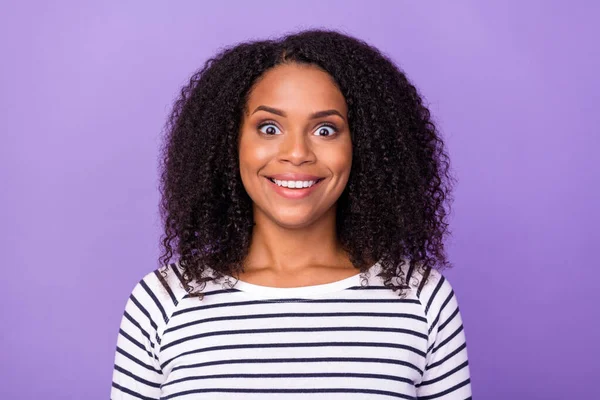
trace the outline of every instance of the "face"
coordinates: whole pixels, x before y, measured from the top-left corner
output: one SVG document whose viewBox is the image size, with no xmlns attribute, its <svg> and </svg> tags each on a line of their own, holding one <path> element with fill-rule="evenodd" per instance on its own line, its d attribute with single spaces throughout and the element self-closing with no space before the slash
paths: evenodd
<svg viewBox="0 0 600 400">
<path fill-rule="evenodd" d="M 251 91 L 241 123 L 239 142 L 240 175 L 244 186 L 253 203 L 255 222 L 266 218 L 281 226 L 289 228 L 299 228 L 308 226 L 323 218 L 335 218 L 335 204 L 346 186 L 350 172 L 352 160 L 352 146 L 347 118 L 347 105 L 344 97 L 329 74 L 313 66 L 295 64 L 277 65 L 265 73 Z"/>
</svg>

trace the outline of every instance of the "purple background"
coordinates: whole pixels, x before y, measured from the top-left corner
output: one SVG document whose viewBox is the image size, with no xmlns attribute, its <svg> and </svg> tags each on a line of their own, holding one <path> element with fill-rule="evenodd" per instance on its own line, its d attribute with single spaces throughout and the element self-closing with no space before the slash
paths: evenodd
<svg viewBox="0 0 600 400">
<path fill-rule="evenodd" d="M 453 235 L 448 242 L 448 255 L 456 267 L 445 272 L 459 297 L 467 338 L 475 399 L 549 399 L 600 398 L 598 384 L 600 346 L 597 244 L 599 240 L 599 101 L 598 2 L 588 1 L 496 1 L 494 5 L 481 1 L 255 1 L 179 2 L 3 2 L 0 20 L 1 208 L 1 369 L 0 399 L 108 399 L 118 327 L 128 294 L 141 277 L 157 267 L 159 234 L 157 164 L 160 133 L 173 100 L 191 73 L 222 46 L 250 39 L 273 37 L 299 28 L 326 27 L 342 29 L 373 44 L 397 61 L 423 93 L 445 137 L 458 180 L 451 219 Z"/>
</svg>

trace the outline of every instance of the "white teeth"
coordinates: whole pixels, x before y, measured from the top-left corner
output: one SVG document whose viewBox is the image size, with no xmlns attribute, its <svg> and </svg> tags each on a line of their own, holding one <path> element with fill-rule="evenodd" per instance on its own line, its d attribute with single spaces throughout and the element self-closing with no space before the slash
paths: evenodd
<svg viewBox="0 0 600 400">
<path fill-rule="evenodd" d="M 315 184 L 317 182 L 315 181 L 286 181 L 278 180 L 274 179 L 275 183 L 279 186 L 291 188 L 304 188 L 309 187 Z"/>
</svg>

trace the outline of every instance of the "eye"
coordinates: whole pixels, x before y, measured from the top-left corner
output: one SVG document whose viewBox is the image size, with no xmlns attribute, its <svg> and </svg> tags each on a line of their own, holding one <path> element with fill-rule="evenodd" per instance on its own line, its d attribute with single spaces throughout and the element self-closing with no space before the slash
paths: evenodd
<svg viewBox="0 0 600 400">
<path fill-rule="evenodd" d="M 332 136 L 336 133 L 337 133 L 337 130 L 335 126 L 331 124 L 322 124 L 317 130 L 315 134 L 315 135 L 319 136 L 323 136 L 327 137 Z"/>
<path fill-rule="evenodd" d="M 277 132 L 279 129 L 275 124 L 271 123 L 264 123 L 260 125 L 259 124 L 258 128 L 263 134 L 268 135 L 274 135 L 278 134 Z M 263 128 L 267 128 L 264 131 Z"/>
</svg>

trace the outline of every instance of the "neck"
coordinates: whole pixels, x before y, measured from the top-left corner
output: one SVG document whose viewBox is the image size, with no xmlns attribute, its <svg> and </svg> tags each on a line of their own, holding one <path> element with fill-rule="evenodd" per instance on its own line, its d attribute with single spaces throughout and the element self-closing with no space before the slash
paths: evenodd
<svg viewBox="0 0 600 400">
<path fill-rule="evenodd" d="M 332 207 L 322 218 L 305 227 L 292 229 L 287 227 L 283 227 L 255 209 L 253 231 L 249 251 L 244 263 L 244 271 L 268 269 L 274 272 L 281 273 L 296 272 L 310 266 L 352 267 L 348 257 L 342 249 L 337 237 L 336 228 L 335 207 Z"/>
</svg>

